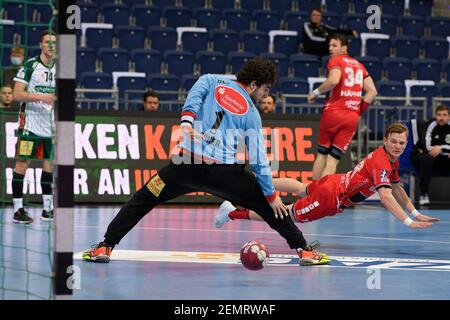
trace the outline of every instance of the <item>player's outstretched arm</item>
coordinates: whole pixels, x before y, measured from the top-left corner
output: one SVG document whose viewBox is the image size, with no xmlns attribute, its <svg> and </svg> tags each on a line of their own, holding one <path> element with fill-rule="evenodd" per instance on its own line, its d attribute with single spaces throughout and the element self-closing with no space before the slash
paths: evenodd
<svg viewBox="0 0 450 320">
<path fill-rule="evenodd" d="M 435 222 L 439 221 L 439 219 L 434 217 L 425 215 L 419 212 L 414 206 L 412 202 L 401 185 L 398 183 L 396 184 L 392 184 L 392 193 L 397 202 L 405 209 L 413 215 L 417 221 L 426 222 Z"/>
<path fill-rule="evenodd" d="M 287 178 L 275 178 L 274 177 L 273 182 L 275 189 L 281 192 L 286 192 L 295 194 L 302 197 L 306 195 L 306 188 L 308 184 L 302 183 L 295 179 Z"/>
<path fill-rule="evenodd" d="M 331 69 L 327 79 L 316 89 L 309 94 L 308 97 L 308 102 L 311 103 L 315 102 L 315 101 L 320 94 L 323 94 L 331 90 L 340 82 L 341 76 L 341 70 L 337 68 L 332 68 L 334 69 Z"/>
<path fill-rule="evenodd" d="M 399 203 L 402 208 L 407 210 L 411 212 L 415 209 L 414 206 L 412 202 L 404 190 L 400 183 L 393 183 L 391 184 L 392 188 L 392 193 L 397 202 Z"/>
<path fill-rule="evenodd" d="M 402 208 L 393 196 L 391 188 L 385 187 L 381 187 L 377 190 L 380 196 L 380 199 L 385 208 L 393 215 L 399 220 L 409 227 L 413 229 L 426 228 L 430 227 L 434 224 L 432 222 L 428 222 L 414 221 L 404 212 Z"/>
<path fill-rule="evenodd" d="M 378 94 L 376 87 L 373 80 L 370 76 L 369 76 L 365 78 L 363 82 L 363 86 L 365 94 L 363 100 L 369 104 L 372 103 L 375 98 Z"/>
<path fill-rule="evenodd" d="M 410 213 L 414 215 L 416 220 L 418 221 L 425 222 L 436 222 L 440 221 L 440 219 L 420 213 L 418 210 L 414 209 L 415 210 Z"/>
</svg>

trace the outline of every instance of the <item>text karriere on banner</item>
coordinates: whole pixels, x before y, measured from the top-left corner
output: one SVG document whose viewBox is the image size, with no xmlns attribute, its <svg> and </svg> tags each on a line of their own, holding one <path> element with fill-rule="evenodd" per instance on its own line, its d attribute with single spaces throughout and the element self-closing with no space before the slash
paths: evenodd
<svg viewBox="0 0 450 320">
<path fill-rule="evenodd" d="M 88 123 L 84 125 L 76 124 L 75 128 L 76 144 L 76 159 L 135 160 L 167 160 L 173 155 L 180 155 L 180 150 L 177 145 L 182 139 L 181 126 L 160 124 L 155 125 L 119 124 L 92 124 Z M 264 147 L 269 161 L 274 162 L 280 161 L 285 162 L 314 162 L 314 155 L 312 145 L 313 133 L 311 128 L 305 127 L 292 128 L 288 127 L 278 127 L 274 128 L 264 127 L 262 131 L 264 139 Z M 134 169 L 135 188 L 139 189 L 143 183 L 156 173 L 157 169 L 152 167 L 151 161 L 143 168 Z M 303 181 L 311 179 L 311 171 L 285 170 L 273 170 L 273 176 L 299 178 Z M 249 156 L 242 139 L 241 143 L 242 147 L 237 149 L 242 150 L 236 156 L 236 160 L 242 163 L 249 160 Z M 231 143 L 235 143 L 236 134 L 232 132 L 222 133 L 216 132 L 213 134 L 227 134 Z M 250 132 L 249 135 L 256 135 L 256 132 Z"/>
<path fill-rule="evenodd" d="M 137 160 L 141 159 L 154 160 L 167 160 L 173 155 L 177 155 L 181 152 L 177 146 L 182 138 L 182 132 L 179 125 L 168 126 L 164 124 L 139 126 L 135 124 L 128 125 L 122 124 L 82 124 L 75 124 L 75 159 L 84 159 Z M 300 161 L 313 162 L 315 156 L 312 147 L 312 128 L 305 128 L 275 127 L 277 128 L 264 127 L 262 131 L 266 153 L 269 161 L 290 161 L 295 162 Z M 237 154 L 236 159 L 240 161 L 249 161 L 249 156 L 242 143 L 243 150 Z M 234 130 L 227 130 L 227 135 L 234 139 L 237 135 L 232 135 Z M 170 131 L 170 138 L 168 142 L 165 136 Z M 253 135 L 258 132 L 248 131 Z"/>
</svg>

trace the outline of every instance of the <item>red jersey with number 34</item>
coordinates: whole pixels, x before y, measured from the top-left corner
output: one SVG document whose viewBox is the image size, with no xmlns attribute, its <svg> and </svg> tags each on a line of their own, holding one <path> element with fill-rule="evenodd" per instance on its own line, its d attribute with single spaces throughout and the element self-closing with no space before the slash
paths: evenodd
<svg viewBox="0 0 450 320">
<path fill-rule="evenodd" d="M 353 58 L 347 55 L 337 55 L 330 58 L 327 65 L 328 73 L 333 69 L 338 68 L 341 72 L 341 78 L 339 82 L 330 93 L 325 102 L 324 107 L 324 111 L 339 110 L 351 110 L 359 113 L 363 87 L 363 81 L 369 74 L 363 65 Z"/>
<path fill-rule="evenodd" d="M 390 162 L 387 153 L 383 147 L 379 147 L 360 162 L 357 165 L 352 171 L 342 175 L 339 183 L 341 192 L 340 203 L 341 201 L 341 207 L 350 207 L 355 203 L 360 202 L 371 196 L 381 187 L 391 187 L 391 183 L 399 183 L 400 179 L 398 173 L 399 163 L 397 159 L 395 162 Z"/>
</svg>

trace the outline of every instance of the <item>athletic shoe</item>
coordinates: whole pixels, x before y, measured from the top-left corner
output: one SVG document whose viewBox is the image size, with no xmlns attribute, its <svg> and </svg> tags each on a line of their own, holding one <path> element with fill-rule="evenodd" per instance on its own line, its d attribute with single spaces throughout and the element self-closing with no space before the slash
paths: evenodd
<svg viewBox="0 0 450 320">
<path fill-rule="evenodd" d="M 109 263 L 110 261 L 110 256 L 113 249 L 113 248 L 114 247 L 105 245 L 104 242 L 99 242 L 101 243 L 92 246 L 92 249 L 87 251 L 83 252 L 82 257 L 84 260 L 92 262 L 105 263 Z"/>
<path fill-rule="evenodd" d="M 302 266 L 321 265 L 327 264 L 331 261 L 330 257 L 328 255 L 314 251 L 310 251 L 302 250 L 298 253 L 300 260 L 299 262 L 301 267 Z"/>
<path fill-rule="evenodd" d="M 24 224 L 29 224 L 33 222 L 33 219 L 22 207 L 15 212 L 13 219 L 13 223 Z"/>
<path fill-rule="evenodd" d="M 47 211 L 43 210 L 41 218 L 42 221 L 53 221 L 53 210 L 49 211 Z"/>
<path fill-rule="evenodd" d="M 227 222 L 228 222 L 232 221 L 230 217 L 229 218 L 229 213 L 237 209 L 228 201 L 224 201 L 219 208 L 217 213 L 215 217 L 214 218 L 214 224 L 216 228 L 220 228 Z"/>
<path fill-rule="evenodd" d="M 426 205 L 430 204 L 430 200 L 429 199 L 428 194 L 424 194 L 426 195 L 421 195 L 419 200 L 419 204 L 422 205 Z"/>
</svg>

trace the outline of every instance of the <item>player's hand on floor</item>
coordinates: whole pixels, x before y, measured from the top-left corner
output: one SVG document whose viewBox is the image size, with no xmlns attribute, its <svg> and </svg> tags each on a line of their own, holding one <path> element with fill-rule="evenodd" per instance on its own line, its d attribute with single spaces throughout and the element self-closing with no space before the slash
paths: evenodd
<svg viewBox="0 0 450 320">
<path fill-rule="evenodd" d="M 426 222 L 414 221 L 413 223 L 409 225 L 410 228 L 415 229 L 422 229 L 427 228 L 432 226 L 434 224 L 431 222 Z"/>
<path fill-rule="evenodd" d="M 288 215 L 288 211 L 286 207 L 283 203 L 280 197 L 277 195 L 274 201 L 270 203 L 271 206 L 274 212 L 276 218 L 278 218 L 283 219 L 285 215 L 286 216 Z"/>
<path fill-rule="evenodd" d="M 440 219 L 430 216 L 422 214 L 420 214 L 416 217 L 415 218 L 416 220 L 422 222 L 435 222 L 440 221 Z"/>
</svg>

